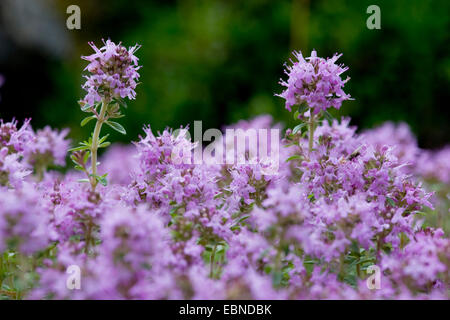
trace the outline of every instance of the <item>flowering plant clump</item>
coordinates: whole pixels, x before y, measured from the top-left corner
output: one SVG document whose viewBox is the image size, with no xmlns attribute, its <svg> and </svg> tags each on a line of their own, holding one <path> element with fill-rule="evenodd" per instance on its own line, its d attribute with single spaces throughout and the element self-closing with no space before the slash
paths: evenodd
<svg viewBox="0 0 450 320">
<path fill-rule="evenodd" d="M 92 136 L 70 151 L 76 169 L 63 174 L 51 169 L 63 165 L 69 144 L 66 130 L 33 130 L 28 119 L 19 127 L 17 121 L 0 122 L 0 297 L 7 299 L 403 299 L 449 299 L 450 240 L 448 236 L 450 175 L 448 146 L 440 151 L 421 150 L 407 125 L 389 123 L 358 134 L 348 118 L 332 119 L 325 113 L 327 108 L 339 106 L 350 97 L 341 90 L 345 82 L 339 75 L 347 69 L 336 65 L 337 55 L 327 60 L 313 55 L 305 59 L 297 52 L 298 62 L 288 69 L 287 89 L 282 94 L 288 108 L 299 105 L 296 118 L 304 121 L 280 138 L 260 139 L 233 153 L 232 157 L 246 162 L 217 162 L 214 153 L 206 153 L 200 163 L 195 161 L 194 151 L 200 146 L 190 139 L 187 127 L 155 133 L 146 125 L 139 140 L 128 146 L 114 145 L 97 160 L 97 150 L 108 146 L 107 136 L 99 136 L 103 123 L 125 134 L 125 128 L 110 119 L 120 118 L 125 98 L 134 99 L 139 67 L 134 53 L 138 46 L 128 49 L 109 40 L 89 58 L 87 95 L 81 105 L 82 111 L 91 113 L 81 124 L 96 120 Z M 232 151 L 228 128 L 243 132 L 250 129 L 281 129 L 268 114 L 248 121 L 242 120 L 226 129 L 228 134 L 214 141 L 214 146 L 224 146 L 225 154 Z M 266 162 L 251 162 L 259 149 L 279 152 L 277 172 L 267 171 Z M 71 273 L 78 270 L 78 278 Z"/>
</svg>

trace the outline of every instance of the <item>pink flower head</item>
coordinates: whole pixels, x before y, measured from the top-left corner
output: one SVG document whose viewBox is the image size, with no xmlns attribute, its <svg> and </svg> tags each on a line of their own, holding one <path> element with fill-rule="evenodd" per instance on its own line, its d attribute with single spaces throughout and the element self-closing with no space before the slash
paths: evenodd
<svg viewBox="0 0 450 320">
<path fill-rule="evenodd" d="M 342 80 L 340 75 L 349 68 L 342 65 L 334 64 L 342 54 L 335 54 L 332 58 L 328 59 L 317 57 L 317 52 L 313 50 L 310 57 L 304 58 L 300 52 L 293 52 L 294 56 L 297 58 L 298 62 L 292 62 L 292 66 L 286 66 L 285 73 L 289 76 L 287 81 L 281 80 L 280 84 L 287 88 L 282 93 L 276 95 L 286 99 L 286 107 L 290 112 L 292 106 L 306 104 L 316 114 L 331 107 L 339 109 L 343 100 L 349 100 L 350 96 L 343 91 L 343 86 L 349 79 Z"/>
<path fill-rule="evenodd" d="M 110 99 L 117 98 L 125 98 L 134 99 L 136 95 L 135 90 L 139 76 L 138 58 L 134 54 L 140 47 L 138 44 L 128 49 L 120 44 L 116 44 L 108 39 L 100 49 L 92 42 L 88 43 L 96 53 L 89 56 L 82 56 L 83 59 L 89 61 L 88 65 L 85 69 L 91 74 L 84 77 L 87 79 L 83 87 L 88 92 L 83 102 L 92 105 L 102 100 L 102 98 Z"/>
</svg>

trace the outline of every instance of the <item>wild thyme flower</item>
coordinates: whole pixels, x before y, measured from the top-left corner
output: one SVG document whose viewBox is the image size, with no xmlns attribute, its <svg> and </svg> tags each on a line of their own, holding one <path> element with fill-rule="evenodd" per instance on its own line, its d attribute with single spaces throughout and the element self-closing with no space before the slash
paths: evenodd
<svg viewBox="0 0 450 320">
<path fill-rule="evenodd" d="M 60 131 L 54 130 L 48 126 L 35 132 L 30 128 L 32 135 L 32 139 L 28 142 L 28 146 L 23 152 L 24 159 L 29 166 L 33 168 L 39 180 L 42 179 L 47 168 L 52 165 L 63 166 L 65 165 L 65 160 L 70 142 L 66 137 L 70 130 L 66 129 Z"/>
<path fill-rule="evenodd" d="M 376 150 L 380 150 L 385 146 L 393 147 L 393 154 L 405 165 L 402 169 L 406 172 L 410 172 L 416 164 L 418 160 L 420 152 L 417 141 L 409 126 L 403 122 L 396 124 L 392 122 L 388 121 L 381 126 L 365 131 L 362 135 L 365 142 L 374 146 Z"/>
<path fill-rule="evenodd" d="M 15 250 L 26 254 L 30 254 L 46 248 L 49 243 L 49 234 L 47 229 L 48 223 L 48 217 L 44 211 L 40 200 L 41 196 L 30 184 L 26 184 L 19 190 L 12 191 L 5 189 L 0 189 L 0 253 L 6 249 Z"/>
<path fill-rule="evenodd" d="M 282 93 L 277 95 L 286 100 L 286 107 L 290 112 L 292 106 L 305 104 L 316 114 L 331 107 L 339 109 L 343 101 L 350 99 L 350 95 L 347 95 L 343 90 L 344 84 L 349 80 L 348 76 L 345 80 L 341 79 L 341 74 L 349 68 L 335 63 L 342 54 L 335 54 L 332 58 L 326 59 L 317 56 L 317 52 L 313 50 L 310 57 L 304 58 L 301 52 L 295 52 L 293 53 L 298 62 L 291 61 L 293 66 L 286 65 L 285 73 L 288 75 L 287 81 L 281 79 L 280 84 L 287 88 Z"/>
<path fill-rule="evenodd" d="M 16 153 L 8 154 L 8 148 L 4 147 L 0 149 L 0 186 L 3 186 L 15 188 L 19 188 L 22 184 L 26 177 L 32 173 L 20 160 L 20 155 Z"/>
<path fill-rule="evenodd" d="M 89 56 L 83 56 L 82 58 L 90 62 L 86 68 L 90 75 L 84 77 L 88 79 L 82 87 L 88 92 L 83 102 L 92 105 L 101 101 L 103 97 L 109 101 L 114 98 L 124 98 L 135 99 L 136 94 L 135 90 L 139 76 L 138 70 L 141 66 L 138 66 L 138 58 L 133 54 L 141 47 L 136 45 L 128 49 L 120 44 L 116 44 L 108 39 L 100 49 L 92 42 L 88 44 L 94 49 L 95 53 Z"/>
<path fill-rule="evenodd" d="M 450 184 L 450 146 L 447 145 L 443 148 L 439 150 L 435 151 L 423 151 L 419 157 L 418 156 L 417 164 L 414 170 L 417 175 L 422 177 L 427 180 L 432 181 L 437 181 L 447 185 Z"/>
<path fill-rule="evenodd" d="M 83 112 L 93 113 L 82 120 L 81 125 L 82 127 L 92 120 L 96 120 L 95 127 L 91 137 L 87 141 L 81 142 L 79 147 L 73 148 L 69 150 L 75 152 L 72 156 L 72 160 L 76 165 L 75 169 L 85 172 L 89 178 L 85 181 L 89 181 L 94 192 L 98 182 L 106 185 L 106 174 L 99 176 L 97 173 L 97 152 L 99 148 L 104 148 L 109 146 L 110 142 L 106 140 L 107 136 L 100 138 L 101 130 L 103 123 L 122 134 L 126 134 L 125 128 L 120 124 L 109 119 L 115 119 L 123 117 L 120 110 L 120 105 L 125 105 L 124 98 L 134 99 L 136 95 L 135 90 L 139 76 L 137 71 L 140 67 L 138 64 L 138 59 L 134 54 L 139 48 L 138 44 L 127 49 L 120 43 L 117 45 L 108 39 L 102 48 L 98 48 L 91 42 L 88 44 L 94 49 L 95 53 L 89 56 L 81 57 L 90 62 L 85 70 L 89 71 L 91 75 L 85 76 L 87 80 L 83 87 L 88 92 L 84 99 L 79 103 Z M 89 173 L 87 162 L 89 155 L 91 160 L 91 169 Z"/>
<path fill-rule="evenodd" d="M 34 135 L 30 125 L 30 119 L 25 120 L 23 124 L 19 129 L 17 126 L 18 123 L 15 119 L 10 122 L 5 122 L 0 118 L 0 148 L 7 147 L 10 153 L 18 153 L 22 154 L 28 152 L 32 145 L 33 145 Z"/>
</svg>

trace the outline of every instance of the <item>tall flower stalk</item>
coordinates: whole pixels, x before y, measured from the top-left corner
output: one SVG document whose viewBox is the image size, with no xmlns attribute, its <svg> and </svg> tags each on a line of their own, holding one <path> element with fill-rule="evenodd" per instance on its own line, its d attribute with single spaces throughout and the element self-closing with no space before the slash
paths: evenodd
<svg viewBox="0 0 450 320">
<path fill-rule="evenodd" d="M 292 61 L 292 66 L 286 65 L 285 73 L 288 75 L 287 81 L 281 79 L 280 84 L 287 88 L 282 93 L 276 95 L 286 99 L 285 105 L 287 110 L 292 111 L 292 106 L 299 106 L 294 115 L 294 119 L 302 119 L 306 121 L 293 129 L 295 135 L 303 126 L 308 126 L 309 146 L 309 151 L 312 151 L 314 144 L 314 131 L 316 126 L 316 122 L 325 117 L 331 120 L 331 117 L 327 111 L 328 108 L 333 107 L 339 109 L 343 101 L 351 99 L 343 90 L 344 85 L 349 80 L 348 76 L 345 80 L 341 79 L 341 74 L 349 69 L 335 63 L 341 55 L 335 54 L 332 58 L 326 59 L 317 57 L 317 52 L 313 50 L 310 57 L 304 58 L 301 52 L 293 52 L 297 61 Z"/>
<path fill-rule="evenodd" d="M 93 113 L 82 120 L 81 125 L 82 127 L 95 118 L 96 122 L 91 138 L 87 141 L 81 142 L 79 147 L 70 150 L 74 152 L 71 157 L 75 164 L 75 168 L 84 172 L 88 175 L 88 179 L 82 180 L 90 183 L 93 192 L 100 181 L 100 184 L 106 185 L 106 174 L 99 177 L 97 168 L 98 164 L 97 159 L 97 153 L 99 148 L 105 148 L 111 144 L 106 140 L 108 135 L 101 137 L 100 135 L 103 123 L 123 134 L 127 134 L 122 125 L 109 119 L 115 119 L 123 117 L 120 108 L 121 106 L 126 107 L 125 98 L 134 99 L 136 95 L 135 89 L 138 83 L 139 73 L 138 59 L 134 54 L 139 48 L 138 44 L 128 49 L 121 45 L 120 43 L 116 45 L 108 39 L 100 49 L 96 47 L 94 43 L 89 43 L 95 53 L 89 56 L 81 57 L 89 62 L 86 69 L 90 74 L 85 76 L 86 81 L 83 87 L 87 92 L 85 98 L 79 102 L 82 112 Z M 89 171 L 87 163 L 90 156 L 91 162 Z"/>
<path fill-rule="evenodd" d="M 105 120 L 105 116 L 107 107 L 109 103 L 103 99 L 101 108 L 99 116 L 96 123 L 92 138 L 91 153 L 91 168 L 92 176 L 95 177 L 97 176 L 97 153 L 99 146 L 100 133 L 102 125 Z M 94 190 L 97 184 L 97 179 L 91 179 L 91 185 Z"/>
</svg>

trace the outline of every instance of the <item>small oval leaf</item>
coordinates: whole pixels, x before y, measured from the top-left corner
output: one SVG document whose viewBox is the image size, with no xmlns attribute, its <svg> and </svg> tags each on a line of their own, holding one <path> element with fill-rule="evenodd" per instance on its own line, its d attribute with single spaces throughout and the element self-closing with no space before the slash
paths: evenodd
<svg viewBox="0 0 450 320">
<path fill-rule="evenodd" d="M 125 135 L 126 133 L 126 131 L 124 127 L 118 123 L 113 121 L 106 121 L 106 124 L 112 128 L 120 133 Z"/>
<path fill-rule="evenodd" d="M 300 124 L 295 127 L 294 128 L 292 132 L 293 135 L 294 133 L 294 135 L 302 128 L 308 124 L 305 122 L 304 122 Z"/>
<path fill-rule="evenodd" d="M 84 118 L 81 122 L 81 127 L 85 126 L 88 122 L 96 118 L 96 116 L 94 115 L 92 116 L 91 116 Z"/>
<path fill-rule="evenodd" d="M 85 150 L 89 149 L 89 147 L 87 146 L 78 146 L 80 147 L 75 147 L 68 150 L 70 152 Z"/>
</svg>

